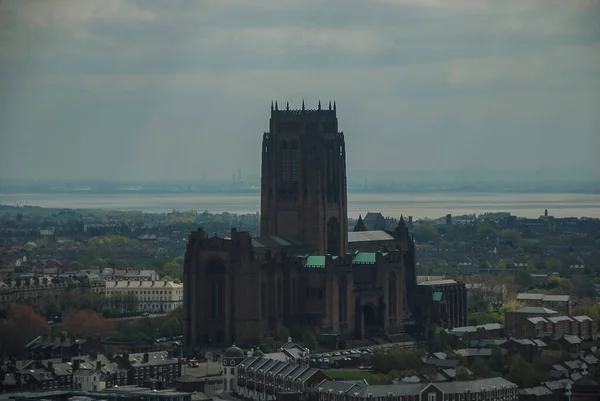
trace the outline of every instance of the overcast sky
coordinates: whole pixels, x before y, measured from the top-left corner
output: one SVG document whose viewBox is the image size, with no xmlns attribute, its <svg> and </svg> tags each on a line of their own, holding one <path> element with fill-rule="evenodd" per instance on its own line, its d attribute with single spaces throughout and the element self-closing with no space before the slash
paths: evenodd
<svg viewBox="0 0 600 401">
<path fill-rule="evenodd" d="M 600 131 L 600 0 L 129 0 L 0 0 L 0 178 L 130 179 L 192 179 L 230 177 L 240 166 L 245 174 L 259 173 L 261 135 L 267 129 L 271 99 L 299 108 L 303 98 L 309 108 L 336 99 L 340 129 L 346 133 L 349 171 L 397 170 L 400 176 L 414 170 L 539 171 L 599 175 Z"/>
</svg>

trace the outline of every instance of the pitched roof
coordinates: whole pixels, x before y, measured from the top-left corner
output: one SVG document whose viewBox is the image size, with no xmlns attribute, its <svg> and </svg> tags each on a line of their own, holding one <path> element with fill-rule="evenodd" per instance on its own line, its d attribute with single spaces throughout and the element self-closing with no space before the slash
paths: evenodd
<svg viewBox="0 0 600 401">
<path fill-rule="evenodd" d="M 547 315 L 558 314 L 558 312 L 547 308 L 541 307 L 526 306 L 526 307 L 520 309 L 514 312 L 514 313 L 535 314 L 542 314 Z"/>
<path fill-rule="evenodd" d="M 360 231 L 348 232 L 348 243 L 363 242 L 391 241 L 393 241 L 396 239 L 385 231 L 379 230 L 373 230 L 371 231 Z"/>
</svg>

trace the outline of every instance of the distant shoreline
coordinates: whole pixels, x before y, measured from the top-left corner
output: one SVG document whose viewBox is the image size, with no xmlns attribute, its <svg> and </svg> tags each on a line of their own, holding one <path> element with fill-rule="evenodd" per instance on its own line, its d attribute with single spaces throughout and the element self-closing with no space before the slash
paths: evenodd
<svg viewBox="0 0 600 401">
<path fill-rule="evenodd" d="M 437 218 L 447 214 L 460 215 L 507 212 L 520 217 L 536 218 L 542 215 L 546 208 L 554 217 L 583 217 L 600 218 L 600 194 L 569 193 L 447 192 L 438 191 L 415 193 L 372 193 L 348 192 L 348 215 L 355 218 L 368 212 L 381 212 L 384 216 L 397 217 L 403 215 L 415 218 Z M 36 194 L 0 194 L 0 204 L 6 207 L 23 206 L 36 206 L 47 209 L 95 210 L 152 213 L 165 213 L 173 211 L 206 211 L 213 213 L 255 214 L 260 210 L 260 191 L 249 192 L 213 193 L 145 193 L 136 191 L 123 193 L 95 193 L 91 192 Z"/>
<path fill-rule="evenodd" d="M 364 189 L 348 188 L 348 195 L 359 194 L 377 195 L 394 194 L 472 194 L 476 195 L 481 194 L 538 194 L 542 195 L 565 194 L 600 195 L 600 188 L 576 189 L 540 188 L 535 189 L 527 188 L 466 188 L 434 188 L 430 189 L 422 188 L 407 189 L 403 188 L 395 189 L 387 189 L 383 188 L 374 190 L 368 189 Z M 244 189 L 237 188 L 233 189 L 209 189 L 189 191 L 157 190 L 151 189 L 143 190 L 58 190 L 36 191 L 20 191 L 16 190 L 0 192 L 0 202 L 3 196 L 13 196 L 17 195 L 26 196 L 57 195 L 70 195 L 74 196 L 99 195 L 183 195 L 210 196 L 238 196 L 260 195 L 260 188 Z"/>
</svg>

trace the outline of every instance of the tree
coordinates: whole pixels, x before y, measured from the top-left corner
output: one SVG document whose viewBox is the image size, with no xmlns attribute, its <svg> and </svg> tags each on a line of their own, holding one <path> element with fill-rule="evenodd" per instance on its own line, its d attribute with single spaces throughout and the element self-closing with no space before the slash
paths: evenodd
<svg viewBox="0 0 600 401">
<path fill-rule="evenodd" d="M 523 388 L 529 388 L 537 385 L 546 379 L 543 374 L 537 371 L 534 366 L 526 362 L 520 355 L 516 355 L 511 359 L 507 368 L 507 372 L 504 376 L 507 380 L 512 382 Z"/>
<path fill-rule="evenodd" d="M 45 318 L 35 313 L 30 306 L 22 305 L 16 305 L 10 309 L 6 320 L 0 321 L 0 355 L 13 356 L 19 356 L 23 353 L 24 347 L 27 344 L 38 336 L 50 333 L 50 327 Z"/>
<path fill-rule="evenodd" d="M 530 274 L 523 270 L 519 269 L 516 273 L 516 283 L 520 286 L 528 289 L 533 287 L 534 285 L 534 281 L 531 275 L 532 274 Z"/>
<path fill-rule="evenodd" d="M 281 326 L 277 331 L 276 336 L 276 340 L 283 343 L 283 342 L 287 342 L 287 341 L 290 336 L 290 332 L 285 326 Z"/>
<path fill-rule="evenodd" d="M 504 304 L 507 293 L 506 285 L 503 279 L 499 276 L 483 275 L 468 276 L 465 283 L 470 287 L 469 294 L 469 300 L 468 304 L 473 311 L 485 311 L 489 309 L 497 310 Z"/>
<path fill-rule="evenodd" d="M 421 364 L 421 356 L 418 350 L 401 349 L 397 349 L 386 352 L 377 351 L 368 357 L 368 363 L 372 366 L 375 372 L 387 374 L 392 371 L 397 371 L 420 370 Z"/>
<path fill-rule="evenodd" d="M 412 233 L 417 241 L 422 242 L 428 242 L 436 240 L 439 236 L 439 231 L 433 226 L 428 224 L 424 224 L 418 226 L 413 229 Z"/>
<path fill-rule="evenodd" d="M 505 241 L 517 246 L 521 237 L 521 235 L 518 231 L 514 230 L 506 230 L 501 232 L 501 236 Z"/>
<path fill-rule="evenodd" d="M 573 280 L 574 287 L 574 291 L 575 295 L 579 298 L 591 298 L 596 296 L 596 290 L 595 285 L 593 281 L 586 277 L 580 277 L 582 278 L 577 278 Z"/>
<path fill-rule="evenodd" d="M 456 367 L 456 380 L 459 381 L 465 381 L 469 380 L 469 374 L 468 369 L 463 366 L 460 365 Z"/>
<path fill-rule="evenodd" d="M 481 238 L 486 238 L 493 237 L 496 235 L 496 231 L 492 224 L 488 222 L 483 222 L 478 224 L 476 228 L 477 236 Z"/>
<path fill-rule="evenodd" d="M 70 308 L 67 312 L 65 322 L 68 332 L 73 335 L 83 337 L 109 333 L 115 330 L 115 326 L 114 321 L 105 318 L 97 312 L 93 310 L 81 310 Z"/>
<path fill-rule="evenodd" d="M 171 282 L 175 283 L 180 284 L 182 283 L 181 279 L 172 277 L 167 275 L 168 276 L 164 276 L 162 280 L 164 281 Z"/>
<path fill-rule="evenodd" d="M 183 316 L 183 306 L 179 305 L 173 310 L 167 314 L 161 325 L 159 329 L 160 335 L 164 337 L 172 337 L 177 336 L 182 334 Z"/>
<path fill-rule="evenodd" d="M 69 269 L 75 271 L 79 271 L 84 269 L 84 265 L 80 262 L 74 261 L 69 264 Z"/>
<path fill-rule="evenodd" d="M 172 261 L 165 263 L 162 268 L 162 274 L 168 276 L 175 278 L 181 278 L 183 273 L 182 267 L 178 264 Z"/>
<path fill-rule="evenodd" d="M 317 348 L 317 343 L 315 334 L 312 328 L 308 326 L 304 326 L 301 330 L 301 336 L 302 342 L 306 348 L 311 349 L 313 350 Z"/>
<path fill-rule="evenodd" d="M 548 289 L 553 290 L 552 292 L 558 294 L 571 294 L 573 290 L 573 283 L 567 278 L 562 278 L 555 276 L 553 276 L 548 279 Z"/>
</svg>

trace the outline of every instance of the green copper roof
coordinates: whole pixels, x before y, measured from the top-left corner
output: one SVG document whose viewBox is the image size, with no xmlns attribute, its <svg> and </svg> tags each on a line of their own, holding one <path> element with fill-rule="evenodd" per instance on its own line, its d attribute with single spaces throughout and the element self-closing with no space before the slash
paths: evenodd
<svg viewBox="0 0 600 401">
<path fill-rule="evenodd" d="M 352 264 L 355 265 L 371 265 L 375 264 L 376 260 L 376 252 L 360 252 L 353 257 Z M 305 268 L 325 268 L 326 260 L 326 256 L 309 256 L 306 261 Z M 338 259 L 338 256 L 333 256 L 332 259 L 334 260 Z M 384 253 L 382 255 L 386 257 L 387 253 Z"/>
<path fill-rule="evenodd" d="M 437 301 L 437 302 L 441 301 L 443 293 L 441 292 L 434 292 L 433 295 L 433 301 Z"/>
<path fill-rule="evenodd" d="M 305 266 L 307 268 L 324 268 L 325 266 L 325 261 L 326 257 L 324 256 L 309 256 L 307 259 Z"/>
<path fill-rule="evenodd" d="M 306 268 L 325 268 L 326 260 L 326 256 L 309 256 L 307 259 L 306 264 L 303 266 Z M 333 261 L 334 260 L 338 258 L 337 256 L 332 256 Z"/>
<path fill-rule="evenodd" d="M 376 257 L 376 253 L 372 252 L 359 252 L 353 259 L 352 264 L 375 264 Z"/>
</svg>

